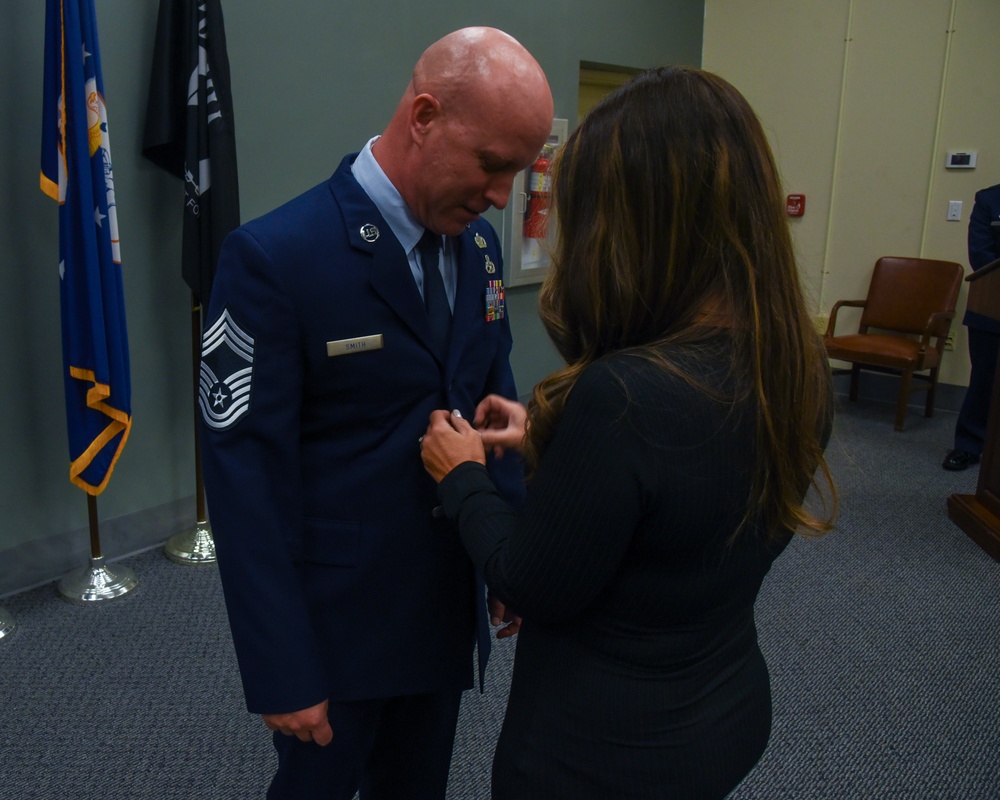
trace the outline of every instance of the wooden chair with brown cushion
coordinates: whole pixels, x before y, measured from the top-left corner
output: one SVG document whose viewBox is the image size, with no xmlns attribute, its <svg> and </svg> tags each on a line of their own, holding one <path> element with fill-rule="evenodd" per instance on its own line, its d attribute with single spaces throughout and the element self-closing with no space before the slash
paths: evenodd
<svg viewBox="0 0 1000 800">
<path fill-rule="evenodd" d="M 860 372 L 866 370 L 901 375 L 901 383 L 896 409 L 895 430 L 902 430 L 910 393 L 919 389 L 926 390 L 925 417 L 932 417 L 940 362 L 953 317 L 963 276 L 963 267 L 955 262 L 917 258 L 883 257 L 876 261 L 866 300 L 840 300 L 833 305 L 824 339 L 829 358 L 851 363 L 850 401 L 857 401 Z M 863 309 L 857 334 L 835 336 L 837 315 L 840 307 L 859 307 Z"/>
</svg>

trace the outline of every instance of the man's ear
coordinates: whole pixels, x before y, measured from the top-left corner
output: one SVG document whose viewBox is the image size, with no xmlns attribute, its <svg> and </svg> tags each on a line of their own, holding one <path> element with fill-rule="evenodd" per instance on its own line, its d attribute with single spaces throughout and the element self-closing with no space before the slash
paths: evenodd
<svg viewBox="0 0 1000 800">
<path fill-rule="evenodd" d="M 421 139 L 425 137 L 429 129 L 441 113 L 441 103 L 432 95 L 424 93 L 415 97 L 411 103 L 409 119 L 410 130 L 415 139 Z"/>
</svg>

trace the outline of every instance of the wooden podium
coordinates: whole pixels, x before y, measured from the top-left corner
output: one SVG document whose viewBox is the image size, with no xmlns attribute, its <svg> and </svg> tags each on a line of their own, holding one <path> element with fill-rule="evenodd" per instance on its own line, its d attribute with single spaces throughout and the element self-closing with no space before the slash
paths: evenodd
<svg viewBox="0 0 1000 800">
<path fill-rule="evenodd" d="M 995 560 L 1000 562 L 1000 441 L 1000 380 L 994 380 L 987 430 L 977 487 L 975 495 L 953 493 L 948 499 L 947 504 L 949 517 L 974 541 Z M 1000 259 L 996 259 L 965 278 L 970 284 L 967 309 L 1000 322 Z M 1000 360 L 998 362 L 996 375 L 1000 375 Z"/>
</svg>

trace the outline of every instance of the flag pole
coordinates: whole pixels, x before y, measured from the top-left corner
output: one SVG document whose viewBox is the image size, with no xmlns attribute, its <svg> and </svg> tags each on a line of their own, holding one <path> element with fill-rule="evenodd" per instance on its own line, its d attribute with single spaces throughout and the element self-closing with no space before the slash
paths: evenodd
<svg viewBox="0 0 1000 800">
<path fill-rule="evenodd" d="M 198 391 L 200 367 L 201 330 L 202 307 L 192 292 L 192 317 L 191 321 L 194 422 L 194 448 L 196 495 L 196 519 L 194 528 L 175 535 L 169 539 L 164 548 L 166 556 L 176 563 L 188 565 L 211 564 L 217 562 L 214 541 L 207 519 L 205 495 L 202 470 L 198 413 Z"/>
<path fill-rule="evenodd" d="M 6 609 L 0 606 L 0 641 L 10 636 L 14 631 L 16 624 L 13 618 Z"/>
<path fill-rule="evenodd" d="M 183 565 L 216 563 L 215 545 L 209 524 L 202 476 L 199 396 L 202 317 L 207 308 L 222 241 L 240 222 L 233 109 L 221 0 L 160 0 L 142 150 L 144 156 L 183 181 L 184 191 L 181 275 L 192 291 L 192 330 L 196 519 L 194 528 L 173 536 L 165 546 L 166 557 Z"/>
<path fill-rule="evenodd" d="M 125 567 L 108 568 L 101 554 L 96 496 L 104 490 L 131 429 L 131 388 L 117 215 L 106 107 L 93 0 L 46 1 L 44 92 L 40 189 L 59 203 L 60 300 L 71 482 L 87 491 L 91 549 L 89 565 L 60 579 L 59 590 L 67 600 L 83 603 L 117 598 L 131 591 L 138 584 L 133 573 Z"/>
<path fill-rule="evenodd" d="M 91 555 L 88 566 L 70 573 L 59 581 L 58 588 L 63 597 L 70 602 L 83 603 L 113 599 L 123 596 L 135 588 L 138 582 L 133 572 L 125 566 L 117 566 L 113 569 L 106 564 L 101 553 L 100 537 L 96 497 L 88 493 L 87 498 L 91 548 Z"/>
</svg>

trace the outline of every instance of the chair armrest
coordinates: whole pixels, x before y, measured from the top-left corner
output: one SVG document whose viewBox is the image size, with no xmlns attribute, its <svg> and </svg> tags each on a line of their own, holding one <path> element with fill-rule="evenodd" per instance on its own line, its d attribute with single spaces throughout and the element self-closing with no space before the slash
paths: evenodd
<svg viewBox="0 0 1000 800">
<path fill-rule="evenodd" d="M 835 330 L 837 314 L 841 307 L 848 307 L 865 308 L 867 300 L 842 300 L 835 303 L 830 312 L 827 328 L 824 334 L 824 338 L 829 338 L 833 336 Z"/>
<path fill-rule="evenodd" d="M 923 332 L 921 339 L 921 352 L 925 351 L 933 335 L 932 329 L 937 323 L 944 322 L 949 323 L 946 327 L 944 336 L 939 338 L 946 338 L 950 328 L 950 321 L 955 317 L 955 311 L 949 311 L 945 312 L 933 312 L 930 316 Z"/>
</svg>

